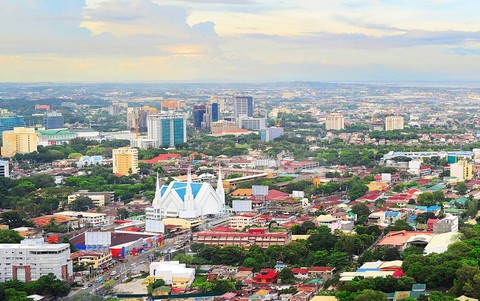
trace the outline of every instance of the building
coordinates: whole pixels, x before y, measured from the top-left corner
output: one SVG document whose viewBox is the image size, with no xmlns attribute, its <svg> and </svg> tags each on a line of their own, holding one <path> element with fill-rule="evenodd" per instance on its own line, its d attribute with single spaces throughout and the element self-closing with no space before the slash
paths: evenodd
<svg viewBox="0 0 480 301">
<path fill-rule="evenodd" d="M 110 252 L 90 251 L 78 251 L 71 254 L 70 257 L 74 265 L 84 265 L 92 267 L 94 269 L 102 268 L 106 266 L 111 263 L 112 259 L 112 255 Z"/>
<path fill-rule="evenodd" d="M 233 229 L 241 231 L 247 227 L 249 227 L 253 226 L 258 215 L 259 214 L 253 213 L 242 213 L 244 214 L 239 214 L 230 216 L 229 219 L 229 227 L 233 228 Z"/>
<path fill-rule="evenodd" d="M 221 121 L 213 122 L 211 123 L 210 127 L 211 133 L 215 133 L 220 132 L 229 131 L 238 129 L 237 124 L 236 122 L 224 120 L 219 120 Z"/>
<path fill-rule="evenodd" d="M 471 180 L 473 177 L 473 165 L 465 160 L 459 160 L 458 162 L 450 165 L 450 176 L 462 181 L 467 180 Z"/>
<path fill-rule="evenodd" d="M 3 141 L 3 145 L 1 149 L 1 156 L 10 158 L 18 154 L 24 154 L 31 153 L 37 151 L 37 145 L 38 139 L 34 128 L 16 127 L 11 131 L 4 131 L 2 135 Z"/>
<path fill-rule="evenodd" d="M 52 111 L 54 112 L 46 112 L 44 115 L 43 121 L 43 125 L 46 130 L 55 129 L 60 129 L 64 127 L 64 118 L 61 112 Z"/>
<path fill-rule="evenodd" d="M 265 142 L 273 141 L 275 139 L 281 137 L 284 133 L 284 129 L 280 127 L 270 127 L 260 131 L 261 140 Z"/>
<path fill-rule="evenodd" d="M 176 144 L 183 143 L 187 142 L 186 125 L 186 119 L 184 115 L 172 112 L 162 114 L 154 115 L 150 115 L 147 120 L 147 128 L 148 126 L 147 138 L 153 140 L 155 144 L 155 147 L 175 147 Z"/>
<path fill-rule="evenodd" d="M 345 115 L 337 113 L 333 113 L 326 116 L 326 121 L 325 126 L 326 124 L 326 130 L 341 130 L 345 129 L 345 125 L 344 116 Z"/>
<path fill-rule="evenodd" d="M 42 275 L 46 275 L 52 273 L 59 279 L 66 281 L 70 280 L 73 274 L 73 267 L 70 258 L 70 245 L 65 243 L 57 244 L 49 244 L 45 243 L 42 237 L 37 239 L 25 239 L 18 244 L 0 244 L 0 282 L 12 280 L 18 280 L 24 282 L 28 282 L 38 280 Z"/>
<path fill-rule="evenodd" d="M 123 176 L 132 174 L 136 174 L 138 171 L 138 150 L 134 148 L 126 147 L 121 148 L 113 150 L 113 173 L 118 174 Z"/>
<path fill-rule="evenodd" d="M 254 130 L 255 131 L 263 130 L 267 127 L 267 122 L 266 118 L 258 118 L 250 117 L 240 116 L 238 120 L 238 127 L 242 129 Z"/>
<path fill-rule="evenodd" d="M 55 145 L 61 145 L 69 143 L 71 140 L 78 137 L 77 133 L 66 130 L 53 129 L 51 130 L 39 130 L 36 132 L 38 137 L 38 141 L 37 144 L 40 145 L 44 146 Z"/>
<path fill-rule="evenodd" d="M 202 130 L 209 131 L 211 130 L 211 125 L 213 122 L 217 122 L 220 120 L 221 116 L 220 112 L 219 105 L 218 103 L 213 103 L 205 105 L 205 111 L 201 125 Z"/>
<path fill-rule="evenodd" d="M 225 202 L 225 193 L 221 178 L 221 171 L 219 173 L 216 191 L 209 183 L 192 183 L 190 171 L 189 169 L 187 182 L 173 181 L 168 185 L 164 185 L 160 187 L 159 179 L 157 177 L 155 196 L 151 207 L 146 208 L 146 218 L 153 220 L 161 220 L 166 217 L 195 218 L 208 215 L 217 215 L 224 212 Z"/>
<path fill-rule="evenodd" d="M 254 108 L 253 97 L 249 96 L 236 96 L 234 102 L 234 116 L 237 118 L 242 115 L 244 115 L 248 117 L 253 117 L 253 110 Z"/>
<path fill-rule="evenodd" d="M 52 214 L 55 216 L 65 216 L 78 219 L 79 226 L 82 228 L 87 227 L 98 227 L 106 225 L 108 223 L 107 221 L 106 214 L 102 213 L 86 212 L 64 211 L 63 212 L 59 212 Z"/>
<path fill-rule="evenodd" d="M 9 131 L 14 129 L 16 127 L 23 127 L 25 126 L 25 122 L 24 117 L 20 116 L 0 116 L 0 134 L 1 134 L 5 131 Z"/>
<path fill-rule="evenodd" d="M 153 281 L 160 279 L 164 280 L 166 285 L 171 285 L 175 288 L 187 288 L 193 283 L 195 276 L 195 268 L 186 268 L 186 264 L 181 264 L 177 261 L 162 261 L 160 262 L 152 262 L 150 265 L 150 276 Z"/>
<path fill-rule="evenodd" d="M 204 120 L 204 116 L 206 112 L 206 107 L 208 107 L 204 104 L 193 105 L 193 114 L 192 112 L 193 118 L 193 122 L 194 128 L 199 129 L 203 128 L 202 127 L 202 123 Z"/>
<path fill-rule="evenodd" d="M 173 99 L 166 99 L 161 101 L 161 110 L 170 111 L 174 111 L 180 108 L 181 108 L 185 107 L 185 103 L 182 101 L 177 101 Z"/>
<path fill-rule="evenodd" d="M 90 192 L 87 190 L 81 190 L 77 192 L 68 196 L 68 204 L 70 204 L 76 200 L 78 196 L 86 197 L 90 198 L 95 206 L 98 207 L 102 207 L 109 203 L 113 200 L 113 193 L 111 192 Z"/>
<path fill-rule="evenodd" d="M 0 177 L 10 177 L 9 165 L 9 161 L 0 160 Z"/>
<path fill-rule="evenodd" d="M 157 108 L 152 108 L 148 106 L 142 107 L 127 107 L 127 127 L 132 131 L 136 131 L 137 127 L 139 132 L 147 132 L 147 122 L 148 116 L 152 115 L 157 114 Z"/>
<path fill-rule="evenodd" d="M 404 129 L 404 117 L 402 116 L 389 116 L 385 118 L 385 129 L 386 131 L 395 130 L 400 130 Z"/>
<path fill-rule="evenodd" d="M 192 240 L 196 243 L 200 243 L 208 245 L 229 246 L 238 246 L 247 248 L 253 245 L 257 245 L 263 248 L 266 248 L 272 245 L 285 245 L 291 242 L 291 233 L 288 231 L 284 232 L 266 233 L 265 229 L 259 228 L 251 228 L 246 232 L 231 232 L 209 231 L 203 231 L 195 233 Z"/>
</svg>

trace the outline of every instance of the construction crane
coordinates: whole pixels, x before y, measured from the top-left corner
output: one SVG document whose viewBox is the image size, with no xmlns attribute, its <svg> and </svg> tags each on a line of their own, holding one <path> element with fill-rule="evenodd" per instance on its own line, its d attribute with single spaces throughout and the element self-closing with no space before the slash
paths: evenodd
<svg viewBox="0 0 480 301">
<path fill-rule="evenodd" d="M 280 117 L 275 121 L 275 125 L 276 127 L 280 127 L 282 120 L 285 114 L 285 111 L 282 111 L 282 113 Z"/>
</svg>

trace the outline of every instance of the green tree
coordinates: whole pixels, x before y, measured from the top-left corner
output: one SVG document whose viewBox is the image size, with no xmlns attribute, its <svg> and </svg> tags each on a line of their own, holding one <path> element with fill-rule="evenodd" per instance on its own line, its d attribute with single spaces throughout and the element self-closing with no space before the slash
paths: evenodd
<svg viewBox="0 0 480 301">
<path fill-rule="evenodd" d="M 118 210 L 117 208 L 117 215 L 119 219 L 127 219 L 129 216 L 129 211 L 127 209 L 123 208 L 119 208 Z"/>
<path fill-rule="evenodd" d="M 34 226 L 32 222 L 28 221 L 25 214 L 15 211 L 7 211 L 0 214 L 0 224 L 4 224 L 8 225 L 10 229 L 12 229 L 24 226 L 32 227 Z"/>
<path fill-rule="evenodd" d="M 366 290 L 364 290 L 358 295 L 354 298 L 354 301 L 387 301 L 387 297 L 384 293 L 380 291 L 376 291 L 368 289 Z"/>
<path fill-rule="evenodd" d="M 86 211 L 90 209 L 94 208 L 94 206 L 93 202 L 89 197 L 85 196 L 78 196 L 69 206 L 70 210 L 75 211 Z"/>
<path fill-rule="evenodd" d="M 11 230 L 0 230 L 0 243 L 20 243 L 20 241 L 24 239 L 17 231 Z"/>
<path fill-rule="evenodd" d="M 467 185 L 463 182 L 458 182 L 455 187 L 455 191 L 456 190 L 458 194 L 463 195 L 465 195 L 467 193 L 468 189 Z"/>
<path fill-rule="evenodd" d="M 98 296 L 84 292 L 82 292 L 76 295 L 72 298 L 72 301 L 100 301 L 103 299 L 99 296 Z"/>
<path fill-rule="evenodd" d="M 293 271 L 289 268 L 284 268 L 279 272 L 278 277 L 278 279 L 280 279 L 282 284 L 291 284 L 295 283 L 295 279 Z"/>
<path fill-rule="evenodd" d="M 368 191 L 368 187 L 366 185 L 359 183 L 355 183 L 357 184 L 354 184 L 350 190 L 349 189 L 348 195 L 350 199 L 351 200 L 355 200 L 358 198 L 362 197 Z"/>
</svg>

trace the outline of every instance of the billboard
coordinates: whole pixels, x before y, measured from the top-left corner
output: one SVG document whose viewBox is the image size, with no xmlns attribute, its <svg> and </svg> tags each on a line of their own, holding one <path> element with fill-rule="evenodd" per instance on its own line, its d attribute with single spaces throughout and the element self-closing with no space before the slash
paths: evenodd
<svg viewBox="0 0 480 301">
<path fill-rule="evenodd" d="M 250 200 L 233 200 L 232 204 L 233 206 L 233 211 L 236 212 L 251 212 L 252 210 L 252 201 Z"/>
<path fill-rule="evenodd" d="M 260 185 L 253 185 L 252 188 L 252 195 L 257 196 L 266 196 L 268 194 L 269 188 L 268 186 Z"/>
<path fill-rule="evenodd" d="M 164 233 L 164 225 L 163 221 L 155 220 L 146 220 L 145 229 L 146 232 L 163 233 Z"/>
<path fill-rule="evenodd" d="M 111 232 L 86 232 L 85 235 L 85 245 L 88 246 L 102 246 L 111 245 Z"/>
</svg>

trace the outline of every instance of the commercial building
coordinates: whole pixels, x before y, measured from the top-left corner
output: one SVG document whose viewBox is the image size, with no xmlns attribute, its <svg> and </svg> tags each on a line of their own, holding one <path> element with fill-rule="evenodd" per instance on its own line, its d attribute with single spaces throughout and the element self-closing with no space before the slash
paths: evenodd
<svg viewBox="0 0 480 301">
<path fill-rule="evenodd" d="M 193 110 L 193 122 L 194 128 L 199 129 L 202 127 L 202 123 L 204 119 L 204 116 L 206 112 L 206 105 L 204 104 L 200 104 L 198 105 L 194 105 Z"/>
<path fill-rule="evenodd" d="M 205 104 L 205 113 L 203 114 L 203 118 L 201 124 L 201 128 L 206 131 L 210 131 L 212 122 L 216 122 L 219 121 L 221 117 L 219 105 L 218 103 L 213 103 L 209 104 Z"/>
<path fill-rule="evenodd" d="M 78 251 L 71 254 L 70 257 L 74 265 L 83 265 L 90 266 L 94 269 L 102 268 L 109 264 L 112 260 L 112 255 L 110 252 L 92 251 Z"/>
<path fill-rule="evenodd" d="M 459 160 L 458 162 L 450 165 L 450 176 L 462 181 L 467 180 L 471 180 L 473 177 L 473 165 L 465 160 Z"/>
<path fill-rule="evenodd" d="M 284 133 L 284 129 L 280 127 L 270 127 L 260 131 L 261 140 L 265 142 L 273 141 L 275 139 L 281 137 Z"/>
<path fill-rule="evenodd" d="M 107 221 L 106 214 L 102 213 L 87 212 L 65 211 L 61 212 L 57 212 L 52 215 L 59 216 L 65 216 L 78 219 L 79 226 L 82 228 L 87 227 L 98 227 L 106 225 L 108 223 Z"/>
<path fill-rule="evenodd" d="M 44 146 L 55 145 L 61 145 L 69 143 L 70 141 L 71 140 L 78 137 L 77 133 L 66 130 L 56 129 L 58 130 L 39 130 L 36 132 L 38 137 L 38 141 L 37 144 L 40 145 Z"/>
<path fill-rule="evenodd" d="M 9 165 L 9 161 L 0 160 L 0 177 L 10 177 Z"/>
<path fill-rule="evenodd" d="M 221 121 L 213 122 L 211 124 L 211 128 L 210 126 L 211 133 L 216 133 L 221 132 L 234 130 L 238 129 L 237 124 L 236 122 L 224 120 L 219 120 Z"/>
<path fill-rule="evenodd" d="M 239 128 L 244 129 L 252 130 L 256 131 L 263 130 L 267 127 L 267 122 L 266 118 L 256 118 L 252 117 L 240 116 L 238 120 L 238 124 Z"/>
<path fill-rule="evenodd" d="M 186 288 L 190 286 L 193 282 L 195 277 L 195 268 L 186 268 L 186 264 L 182 264 L 177 261 L 162 261 L 160 262 L 152 262 L 150 265 L 150 276 L 153 281 L 160 279 L 164 280 L 166 284 L 171 285 L 175 288 Z"/>
<path fill-rule="evenodd" d="M 61 112 L 52 111 L 54 112 L 46 112 L 44 115 L 43 121 L 43 125 L 46 130 L 55 129 L 60 129 L 64 127 L 64 118 Z"/>
<path fill-rule="evenodd" d="M 236 96 L 234 102 L 234 114 L 237 119 L 240 115 L 244 115 L 249 117 L 253 117 L 253 110 L 254 108 L 253 97 L 249 96 Z"/>
<path fill-rule="evenodd" d="M 326 121 L 325 126 L 326 124 L 326 130 L 341 130 L 345 129 L 345 125 L 344 116 L 345 115 L 337 113 L 333 113 L 326 116 Z"/>
<path fill-rule="evenodd" d="M 291 232 L 286 232 L 266 233 L 265 229 L 259 229 L 251 228 L 246 232 L 231 232 L 209 231 L 204 231 L 195 233 L 193 239 L 194 243 L 200 243 L 208 245 L 229 246 L 238 246 L 247 248 L 253 245 L 257 245 L 263 248 L 266 248 L 272 245 L 285 245 L 291 242 Z"/>
<path fill-rule="evenodd" d="M 90 192 L 87 190 L 81 190 L 77 192 L 68 196 L 68 204 L 70 204 L 74 201 L 79 197 L 87 197 L 91 199 L 93 203 L 96 207 L 102 207 L 109 203 L 113 200 L 113 193 L 111 192 Z"/>
<path fill-rule="evenodd" d="M 37 145 L 38 139 L 34 128 L 16 127 L 11 131 L 4 131 L 2 135 L 3 141 L 3 145 L 1 149 L 1 156 L 9 158 L 15 156 L 15 154 L 22 154 L 31 153 L 37 151 Z"/>
<path fill-rule="evenodd" d="M 5 131 L 13 130 L 16 127 L 23 127 L 25 126 L 25 122 L 24 117 L 20 116 L 0 116 L 0 134 L 1 134 Z"/>
<path fill-rule="evenodd" d="M 65 243 L 57 244 L 49 244 L 45 243 L 42 237 L 37 239 L 25 239 L 18 244 L 0 244 L 0 282 L 12 280 L 18 280 L 24 282 L 28 282 L 38 280 L 41 276 L 53 273 L 59 279 L 66 281 L 70 280 L 73 274 L 73 267 L 70 258 L 70 245 Z"/>
<path fill-rule="evenodd" d="M 155 144 L 155 147 L 173 147 L 180 143 L 184 143 L 187 141 L 186 128 L 186 119 L 184 115 L 172 112 L 167 113 L 155 115 L 150 115 L 147 119 L 147 125 L 148 129 L 147 134 L 147 138 L 153 140 Z"/>
<path fill-rule="evenodd" d="M 127 107 L 127 127 L 132 131 L 136 131 L 137 126 L 139 132 L 147 132 L 147 122 L 148 116 L 153 115 L 157 113 L 157 108 L 152 108 L 148 106 L 142 107 Z"/>
<path fill-rule="evenodd" d="M 113 173 L 116 174 L 124 175 L 136 174 L 138 171 L 138 150 L 134 148 L 126 147 L 121 148 L 113 150 Z"/>
<path fill-rule="evenodd" d="M 402 116 L 389 116 L 385 118 L 385 129 L 386 131 L 393 130 L 400 130 L 404 129 L 404 117 Z"/>
</svg>

